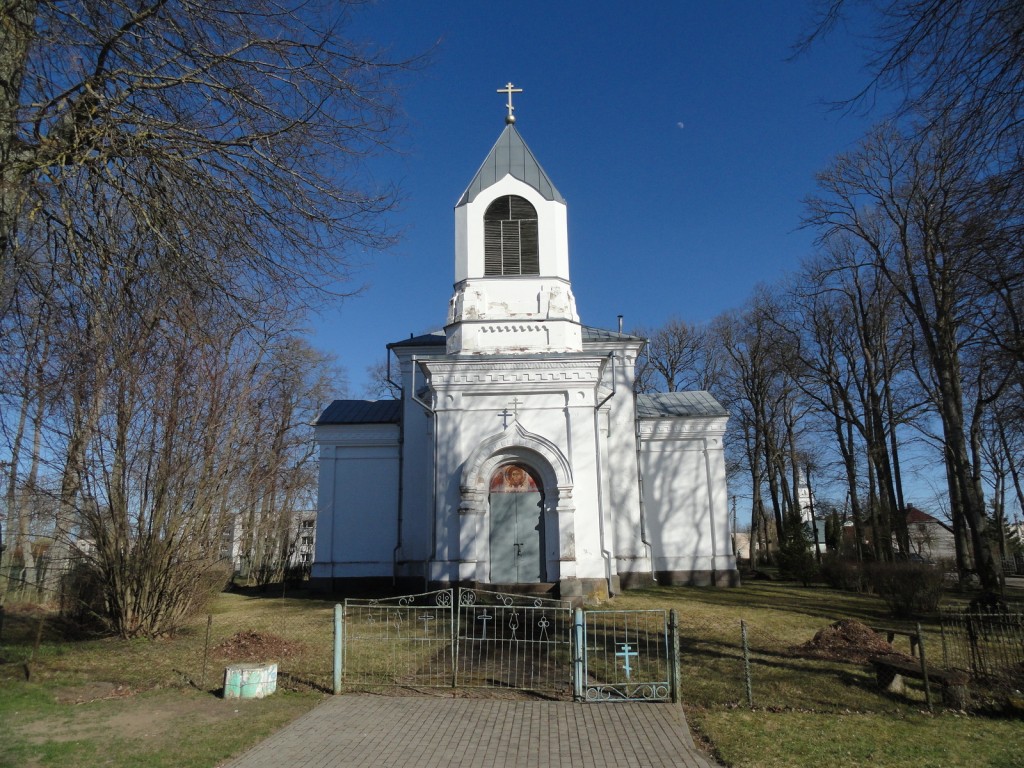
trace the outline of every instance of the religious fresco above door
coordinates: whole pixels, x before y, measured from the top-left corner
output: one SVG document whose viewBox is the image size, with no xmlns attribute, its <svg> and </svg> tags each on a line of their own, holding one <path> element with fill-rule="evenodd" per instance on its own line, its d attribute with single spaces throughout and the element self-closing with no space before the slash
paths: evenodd
<svg viewBox="0 0 1024 768">
<path fill-rule="evenodd" d="M 513 464 L 499 468 L 491 478 L 490 493 L 540 493 L 536 480 L 528 471 L 520 465 Z"/>
<path fill-rule="evenodd" d="M 490 581 L 495 584 L 538 583 L 544 580 L 543 545 L 543 496 L 535 478 L 524 466 L 512 464 L 498 468 L 490 480 Z"/>
</svg>

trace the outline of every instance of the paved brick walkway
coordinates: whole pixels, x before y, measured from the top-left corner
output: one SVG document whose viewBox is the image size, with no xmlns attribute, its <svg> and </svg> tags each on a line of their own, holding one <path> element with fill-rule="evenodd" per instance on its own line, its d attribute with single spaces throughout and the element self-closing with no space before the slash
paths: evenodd
<svg viewBox="0 0 1024 768">
<path fill-rule="evenodd" d="M 230 768 L 342 768 L 346 767 L 415 768 L 581 768 L 640 766 L 646 768 L 712 768 L 715 764 L 695 750 L 681 708 L 670 704 L 620 703 L 597 704 L 418 697 L 387 697 L 367 695 L 334 696 L 226 766 Z"/>
</svg>

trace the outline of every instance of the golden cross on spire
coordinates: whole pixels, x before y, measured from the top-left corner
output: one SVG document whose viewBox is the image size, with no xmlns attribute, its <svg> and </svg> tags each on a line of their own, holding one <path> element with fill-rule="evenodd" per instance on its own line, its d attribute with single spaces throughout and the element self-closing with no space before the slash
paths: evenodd
<svg viewBox="0 0 1024 768">
<path fill-rule="evenodd" d="M 506 118 L 506 124 L 513 124 L 515 121 L 515 117 L 513 113 L 514 109 L 512 101 L 512 93 L 522 93 L 523 89 L 519 88 L 515 88 L 513 84 L 510 82 L 504 87 L 496 90 L 497 93 L 506 93 L 508 97 L 506 106 L 508 111 Z"/>
</svg>

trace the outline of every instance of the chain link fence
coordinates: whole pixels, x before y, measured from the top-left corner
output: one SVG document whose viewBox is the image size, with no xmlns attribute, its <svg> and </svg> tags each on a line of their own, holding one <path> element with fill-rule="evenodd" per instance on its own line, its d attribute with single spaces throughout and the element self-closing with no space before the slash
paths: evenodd
<svg viewBox="0 0 1024 768">
<path fill-rule="evenodd" d="M 866 662 L 871 650 L 855 645 L 814 645 L 794 642 L 791 628 L 783 627 L 778 633 L 770 624 L 738 619 L 689 615 L 679 610 L 681 700 L 687 705 L 710 708 L 720 707 L 795 708 L 822 711 L 852 711 L 877 709 L 879 692 L 872 671 Z M 901 637 L 894 640 L 893 651 L 910 655 L 911 647 L 908 638 Z M 909 702 L 925 700 L 924 689 L 912 684 L 906 695 Z M 939 647 L 936 636 L 932 653 L 938 656 Z M 821 628 L 827 627 L 834 622 L 823 618 Z M 885 639 L 884 633 L 875 640 L 882 643 Z M 810 631 L 805 639 L 809 642 L 814 633 Z"/>
<path fill-rule="evenodd" d="M 239 663 L 259 663 L 276 662 L 278 666 L 278 686 L 287 689 L 308 689 L 331 692 L 333 677 L 334 601 L 247 598 L 246 610 L 208 614 L 205 621 L 196 623 L 182 632 L 181 642 L 189 648 L 183 670 L 191 683 L 202 690 L 219 688 L 223 683 L 226 666 Z"/>
<path fill-rule="evenodd" d="M 331 692 L 333 679 L 334 601 L 266 596 L 257 593 L 215 603 L 214 613 L 199 613 L 170 635 L 147 642 L 116 641 L 113 647 L 107 635 L 61 616 L 56 597 L 44 603 L 7 602 L 0 613 L 0 664 L 19 666 L 27 677 L 46 665 L 64 666 L 70 653 L 83 673 L 109 665 L 98 657 L 115 652 L 132 687 L 145 688 L 182 684 L 213 692 L 223 686 L 226 667 L 238 663 L 278 663 L 278 688 Z"/>
</svg>

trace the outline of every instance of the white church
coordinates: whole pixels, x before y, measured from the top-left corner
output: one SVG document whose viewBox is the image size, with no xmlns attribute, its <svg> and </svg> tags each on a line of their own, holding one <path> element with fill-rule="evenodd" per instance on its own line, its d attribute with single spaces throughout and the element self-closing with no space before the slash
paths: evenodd
<svg viewBox="0 0 1024 768">
<path fill-rule="evenodd" d="M 644 339 L 581 324 L 571 284 L 566 203 L 515 128 L 509 83 L 506 126 L 455 207 L 454 289 L 443 330 L 388 344 L 393 379 L 402 386 L 400 400 L 335 400 L 313 424 L 320 460 L 316 548 L 310 579 L 318 588 L 423 590 L 450 586 L 546 592 L 568 599 L 600 599 L 630 587 L 652 584 L 731 585 L 738 583 L 728 514 L 723 439 L 728 413 L 706 392 L 635 395 L 633 389 L 635 363 Z"/>
</svg>

